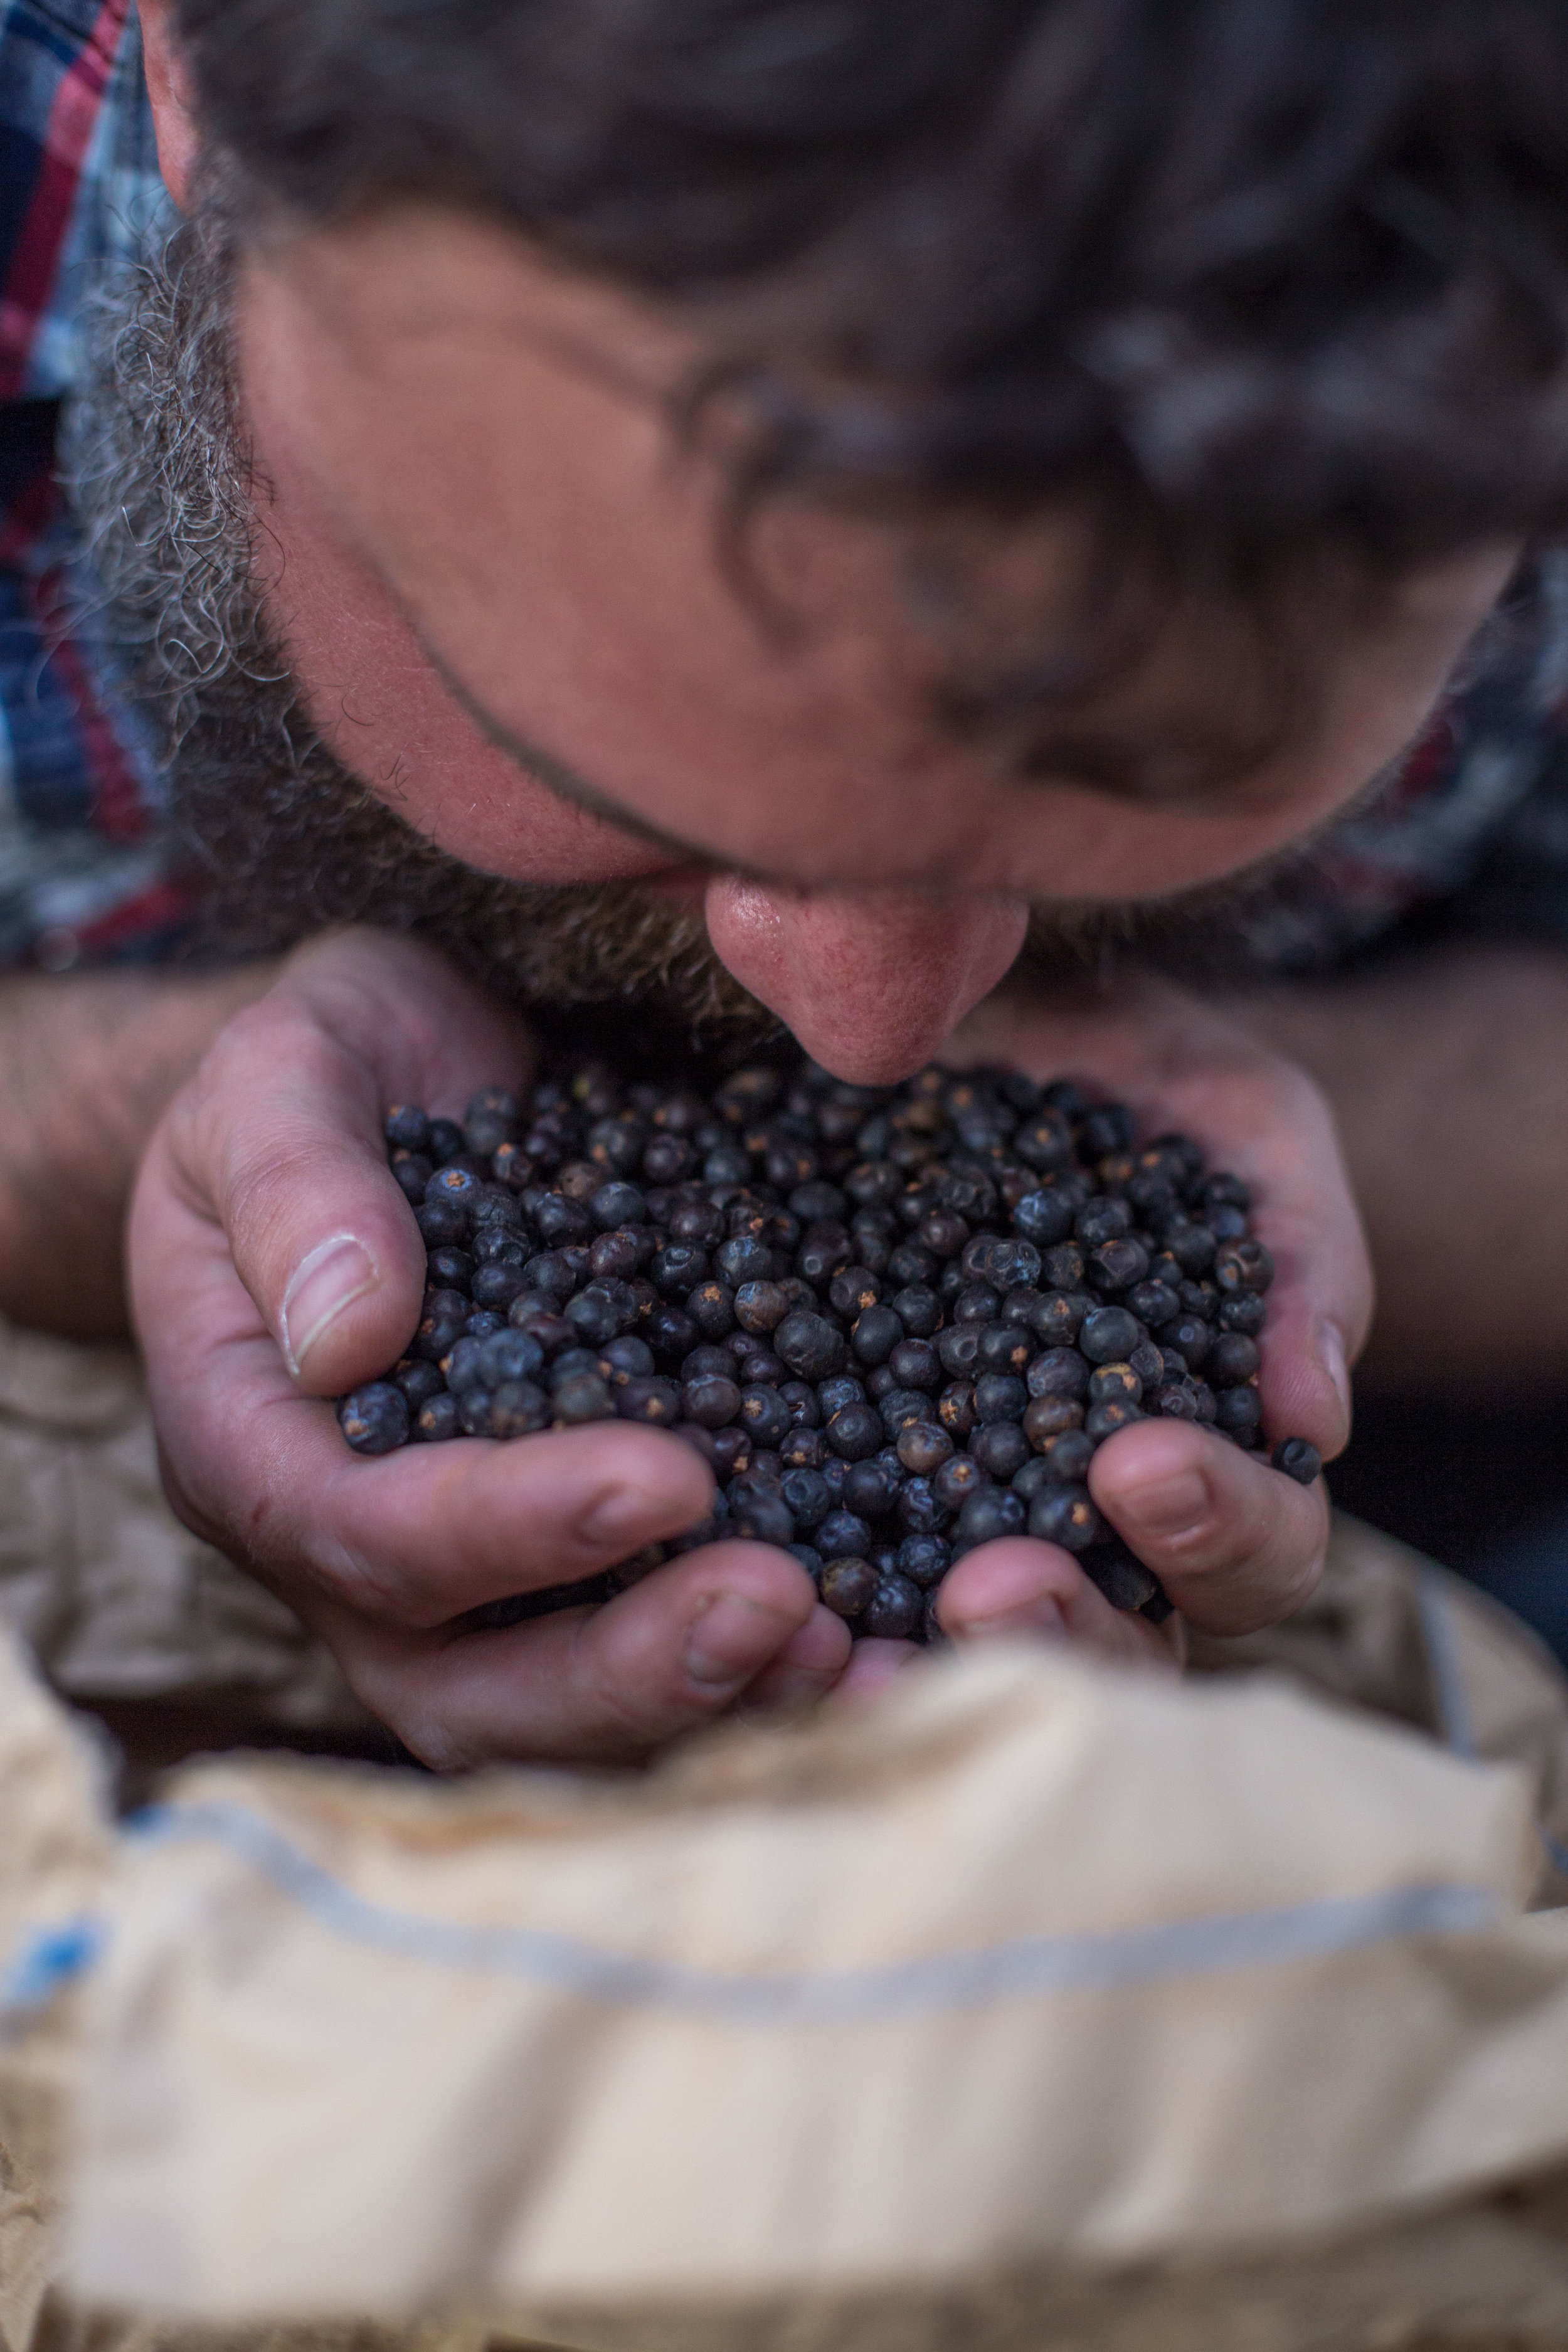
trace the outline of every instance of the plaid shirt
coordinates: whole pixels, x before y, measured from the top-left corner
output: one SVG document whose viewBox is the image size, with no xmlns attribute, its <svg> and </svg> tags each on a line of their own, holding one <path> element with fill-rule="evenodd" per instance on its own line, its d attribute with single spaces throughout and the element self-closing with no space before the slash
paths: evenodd
<svg viewBox="0 0 1568 2352">
<path fill-rule="evenodd" d="M 69 625 L 66 591 L 73 531 L 53 481 L 54 429 L 79 369 L 77 318 L 94 277 L 163 238 L 174 218 L 158 173 L 133 0 L 0 0 L 0 965 L 62 970 L 79 962 L 168 954 L 193 907 L 192 889 L 161 830 L 159 779 Z M 1423 908 L 1478 907 L 1488 927 L 1568 936 L 1568 557 L 1553 556 L 1538 569 L 1532 596 L 1479 674 L 1450 700 L 1376 805 L 1337 828 L 1321 845 L 1310 884 L 1289 914 L 1272 913 L 1251 940 L 1256 962 L 1273 971 L 1331 965 Z"/>
<path fill-rule="evenodd" d="M 0 964 L 63 969 L 80 961 L 155 954 L 171 945 L 187 914 L 187 887 L 177 879 L 157 822 L 157 780 L 137 748 L 137 730 L 100 689 L 68 624 L 66 583 L 72 547 L 71 523 L 53 486 L 56 421 L 79 372 L 77 318 L 92 278 L 166 234 L 174 215 L 158 173 L 133 0 L 0 0 Z"/>
</svg>

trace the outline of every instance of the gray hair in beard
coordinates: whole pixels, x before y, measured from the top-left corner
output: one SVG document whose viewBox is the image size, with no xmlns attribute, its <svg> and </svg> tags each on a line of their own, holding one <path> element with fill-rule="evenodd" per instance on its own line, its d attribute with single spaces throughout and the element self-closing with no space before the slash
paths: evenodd
<svg viewBox="0 0 1568 2352">
<path fill-rule="evenodd" d="M 365 923 L 424 936 L 503 1002 L 563 1017 L 597 1006 L 614 1028 L 626 1014 L 650 1028 L 751 1043 L 778 1024 L 712 955 L 701 915 L 650 899 L 633 883 L 538 887 L 481 874 L 423 839 L 345 770 L 321 742 L 267 623 L 268 541 L 252 497 L 252 466 L 234 391 L 230 334 L 236 247 L 220 185 L 198 218 L 180 228 L 159 257 L 105 284 L 89 310 L 86 382 L 68 421 L 65 469 L 85 541 L 80 597 L 84 625 L 113 688 L 138 707 L 152 736 L 174 831 L 210 881 L 203 945 L 228 956 L 278 950 L 333 924 Z M 1261 940 L 1279 958 L 1309 870 L 1293 866 L 1154 908 L 1053 908 L 1037 912 L 1022 967 L 1042 981 L 1101 977 L 1127 960 L 1209 976 L 1256 967 Z"/>
</svg>

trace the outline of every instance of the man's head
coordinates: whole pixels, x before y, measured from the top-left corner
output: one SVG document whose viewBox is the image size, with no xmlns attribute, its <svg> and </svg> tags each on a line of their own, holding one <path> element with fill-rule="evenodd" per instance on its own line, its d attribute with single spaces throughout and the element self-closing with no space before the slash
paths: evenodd
<svg viewBox="0 0 1568 2352">
<path fill-rule="evenodd" d="M 254 462 L 255 548 L 269 623 L 330 751 L 418 835 L 479 872 L 543 888 L 618 882 L 689 929 L 698 905 L 728 971 L 846 1076 L 890 1077 L 921 1060 L 1013 961 L 1030 908 L 1158 900 L 1257 865 L 1328 818 L 1411 740 L 1531 534 L 1558 524 L 1568 499 L 1563 356 L 1568 293 L 1568 134 L 1549 104 L 1568 49 L 1546 0 L 1332 7 L 1287 0 L 929 0 L 916 12 L 879 0 L 258 1 L 142 0 L 164 168 L 181 202 L 216 188 L 233 250 L 232 388 Z"/>
</svg>

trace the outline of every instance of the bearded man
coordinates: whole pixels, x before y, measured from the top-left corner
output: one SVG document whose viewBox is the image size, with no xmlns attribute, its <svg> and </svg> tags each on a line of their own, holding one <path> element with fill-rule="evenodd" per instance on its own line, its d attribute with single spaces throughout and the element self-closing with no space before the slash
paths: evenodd
<svg viewBox="0 0 1568 2352">
<path fill-rule="evenodd" d="M 710 1474 L 678 1440 L 621 1425 L 353 1459 L 324 1402 L 382 1370 L 416 1322 L 424 1257 L 379 1141 L 389 1102 L 452 1110 L 483 1082 L 515 1083 L 584 1005 L 727 1036 L 780 1024 L 841 1079 L 889 1083 L 940 1054 L 1095 1082 L 1247 1177 L 1279 1269 L 1261 1373 L 1267 1424 L 1339 1452 L 1372 1296 L 1360 1225 L 1317 1072 L 1344 1119 L 1380 1265 L 1384 1367 L 1429 1377 L 1568 1354 L 1561 1048 L 1568 977 L 1555 947 L 1446 948 L 1412 974 L 1352 961 L 1401 917 L 1512 856 L 1549 868 L 1568 573 L 1553 544 L 1568 507 L 1568 28 L 1548 0 L 7 0 L 0 11 L 0 108 L 10 126 L 5 305 L 13 803 L 0 872 L 13 979 L 1 993 L 0 1304 L 17 1320 L 74 1334 L 115 1328 L 129 1282 L 174 1506 L 326 1637 L 359 1696 L 426 1760 L 637 1755 L 734 1704 L 775 1707 L 899 1670 L 902 1645 L 849 1642 L 790 1556 L 747 1543 L 689 1551 L 599 1610 L 458 1633 L 476 1606 L 590 1573 L 701 1518 Z M 1311 1590 L 1327 1504 L 1195 1425 L 1146 1421 L 1100 1448 L 1094 1499 L 1196 1626 L 1225 1634 L 1274 1622 Z M 1173 1637 L 1110 1611 L 1065 1551 L 1018 1539 L 970 1553 L 942 1590 L 952 1638 L 1033 1633 L 1124 1656 L 1171 1657 Z M 69 512 L 45 487 L 60 402 Z M 1470 1242 L 1479 1201 L 1509 1245 L 1481 1263 Z"/>
</svg>

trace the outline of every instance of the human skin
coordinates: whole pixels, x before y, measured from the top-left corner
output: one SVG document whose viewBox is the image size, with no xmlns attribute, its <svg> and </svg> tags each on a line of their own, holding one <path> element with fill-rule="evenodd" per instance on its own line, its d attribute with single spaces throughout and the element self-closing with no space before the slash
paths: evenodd
<svg viewBox="0 0 1568 2352">
<path fill-rule="evenodd" d="M 501 227 L 434 207 L 397 205 L 336 228 L 271 236 L 247 257 L 238 301 L 239 388 L 256 445 L 270 614 L 338 756 L 440 845 L 486 869 L 541 883 L 637 877 L 647 889 L 701 894 L 716 953 L 833 1070 L 889 1081 L 937 1053 L 993 1055 L 1096 1080 L 1257 1181 L 1259 1227 L 1281 1263 L 1262 1375 L 1267 1422 L 1337 1452 L 1349 1428 L 1346 1379 L 1371 1307 L 1364 1255 L 1329 1118 L 1314 1088 L 1246 1033 L 1154 986 L 1112 1002 L 1023 1005 L 994 994 L 1019 947 L 1029 903 L 1154 898 L 1247 866 L 1328 817 L 1414 736 L 1511 567 L 1499 549 L 1414 579 L 1375 616 L 1329 642 L 1311 719 L 1275 757 L 1217 790 L 1139 801 L 1018 772 L 995 751 L 939 736 L 909 689 L 921 667 L 898 591 L 900 546 L 888 530 L 790 509 L 765 524 L 767 566 L 808 625 L 784 639 L 736 594 L 715 558 L 710 481 L 673 463 L 661 403 L 700 331 L 549 267 Z M 847 1638 L 787 1555 L 731 1544 L 684 1557 L 600 1612 L 454 1639 L 457 1612 L 615 1559 L 702 1515 L 709 1474 L 678 1441 L 612 1427 L 497 1448 L 461 1444 L 369 1465 L 347 1457 L 324 1402 L 399 1353 L 416 1317 L 422 1258 L 409 1213 L 378 1158 L 381 1107 L 401 1096 L 449 1110 L 473 1085 L 524 1072 L 528 1041 L 418 948 L 359 934 L 307 950 L 219 1039 L 149 1150 L 132 1224 L 133 1289 L 172 1495 L 187 1519 L 247 1561 L 330 1639 L 359 1692 L 429 1761 L 638 1752 L 731 1703 L 782 1704 L 826 1689 L 844 1672 Z M 1096 1459 L 1095 1497 L 1197 1625 L 1237 1633 L 1281 1615 L 1309 1591 L 1322 1557 L 1327 1506 L 1199 1428 L 1150 1422 L 1121 1433 Z M 1170 1641 L 1110 1611 L 1066 1553 L 1017 1542 L 971 1554 L 944 1587 L 943 1620 L 957 1637 L 1034 1630 L 1156 1662 Z M 1213 614 L 1179 612 L 1101 719 L 1157 743 L 1193 694 L 1228 694 L 1227 644 Z M 998 640 L 1070 594 L 1075 542 L 1058 519 L 979 570 Z M 143 9 L 165 174 L 181 198 L 195 152 L 155 5 Z M 900 1645 L 861 1644 L 848 1678 L 868 1683 L 905 1663 Z"/>
</svg>

